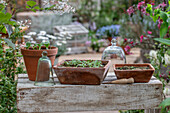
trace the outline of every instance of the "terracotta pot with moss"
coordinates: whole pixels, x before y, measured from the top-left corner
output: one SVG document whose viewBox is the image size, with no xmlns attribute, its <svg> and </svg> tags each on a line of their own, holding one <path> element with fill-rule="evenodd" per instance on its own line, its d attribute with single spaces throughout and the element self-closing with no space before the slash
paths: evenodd
<svg viewBox="0 0 170 113">
<path fill-rule="evenodd" d="M 21 52 L 23 56 L 24 60 L 24 61 L 28 75 L 29 80 L 34 81 L 35 81 L 36 77 L 36 75 L 38 63 L 39 58 L 43 57 L 42 56 L 42 52 L 45 51 L 47 51 L 48 55 L 47 55 L 51 61 L 52 65 L 54 65 L 55 58 L 58 51 L 58 48 L 56 47 L 48 47 L 48 48 L 47 50 L 45 46 L 42 46 L 40 50 L 37 50 L 30 47 L 29 50 L 27 47 L 27 49 L 25 48 L 21 49 Z"/>
</svg>

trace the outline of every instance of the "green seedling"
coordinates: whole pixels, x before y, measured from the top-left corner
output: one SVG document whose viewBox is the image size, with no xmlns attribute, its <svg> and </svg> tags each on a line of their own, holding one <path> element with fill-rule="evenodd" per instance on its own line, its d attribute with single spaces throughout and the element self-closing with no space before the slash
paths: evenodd
<svg viewBox="0 0 170 113">
<path fill-rule="evenodd" d="M 49 42 L 44 42 L 44 44 L 47 50 L 48 50 L 48 48 L 50 44 Z"/>
<path fill-rule="evenodd" d="M 38 46 L 37 42 L 35 45 L 34 43 L 33 50 L 35 49 L 38 49 L 37 45 Z"/>
<path fill-rule="evenodd" d="M 29 49 L 31 47 L 31 43 L 29 42 L 27 42 L 26 45 L 26 49 Z"/>
<path fill-rule="evenodd" d="M 102 65 L 102 62 L 97 60 L 94 61 L 92 60 L 83 61 L 74 59 L 74 60 L 69 61 L 65 61 L 62 66 L 61 64 L 61 67 L 92 67 L 96 68 L 100 67 L 104 67 L 104 65 Z"/>
<path fill-rule="evenodd" d="M 41 44 L 36 44 L 38 45 L 38 49 L 41 50 L 41 46 L 42 48 L 43 43 L 39 43 Z"/>
</svg>

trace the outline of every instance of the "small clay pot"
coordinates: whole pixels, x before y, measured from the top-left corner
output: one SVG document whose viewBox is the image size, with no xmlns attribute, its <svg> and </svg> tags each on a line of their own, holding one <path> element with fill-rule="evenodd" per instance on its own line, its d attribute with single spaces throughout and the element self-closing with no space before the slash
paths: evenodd
<svg viewBox="0 0 170 113">
<path fill-rule="evenodd" d="M 133 79 L 134 77 L 134 82 L 137 83 L 145 83 L 149 82 L 155 70 L 151 64 L 145 63 L 143 64 L 114 64 L 114 71 L 116 75 L 117 79 L 127 79 L 132 77 Z M 149 66 L 149 69 L 141 70 L 142 69 L 130 70 L 119 70 L 115 69 L 118 67 L 122 67 L 124 66 L 129 66 L 142 67 Z"/>
<path fill-rule="evenodd" d="M 56 47 L 51 47 L 51 48 L 47 50 L 47 49 L 44 48 L 46 47 L 42 47 L 41 50 L 36 50 L 24 49 L 26 48 L 22 49 L 21 48 L 21 52 L 23 56 L 24 60 L 24 61 L 28 75 L 29 80 L 34 81 L 36 80 L 36 75 L 38 63 L 39 58 L 42 57 L 42 53 L 43 51 L 47 51 L 48 55 L 47 55 L 51 61 L 52 65 L 54 65 L 54 61 L 57 53 L 58 52 L 58 48 Z"/>
</svg>

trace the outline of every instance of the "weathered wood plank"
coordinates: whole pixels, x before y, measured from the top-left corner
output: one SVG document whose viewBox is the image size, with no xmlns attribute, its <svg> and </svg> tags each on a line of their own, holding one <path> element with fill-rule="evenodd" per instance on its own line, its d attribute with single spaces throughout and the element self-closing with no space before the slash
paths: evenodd
<svg viewBox="0 0 170 113">
<path fill-rule="evenodd" d="M 157 107 L 161 102 L 162 100 L 162 85 L 160 81 L 156 80 L 152 80 L 148 83 L 138 83 L 122 85 L 120 84 L 113 84 L 91 85 L 61 85 L 57 79 L 58 78 L 55 78 L 56 84 L 55 86 L 47 87 L 38 87 L 33 85 L 34 82 L 30 81 L 26 78 L 26 75 L 20 75 L 19 78 L 17 88 L 17 100 L 18 112 L 54 112 L 85 111 L 104 111 L 135 109 L 148 109 Z M 105 79 L 108 79 L 114 77 L 114 76 L 115 75 L 111 74 Z"/>
</svg>

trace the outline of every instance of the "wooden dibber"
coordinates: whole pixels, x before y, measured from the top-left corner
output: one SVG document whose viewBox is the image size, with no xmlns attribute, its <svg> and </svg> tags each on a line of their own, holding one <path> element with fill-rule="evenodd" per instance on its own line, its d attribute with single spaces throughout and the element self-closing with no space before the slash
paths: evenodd
<svg viewBox="0 0 170 113">
<path fill-rule="evenodd" d="M 134 83 L 134 78 L 130 78 L 126 79 L 120 79 L 108 82 L 102 83 L 105 84 L 130 84 Z"/>
</svg>

